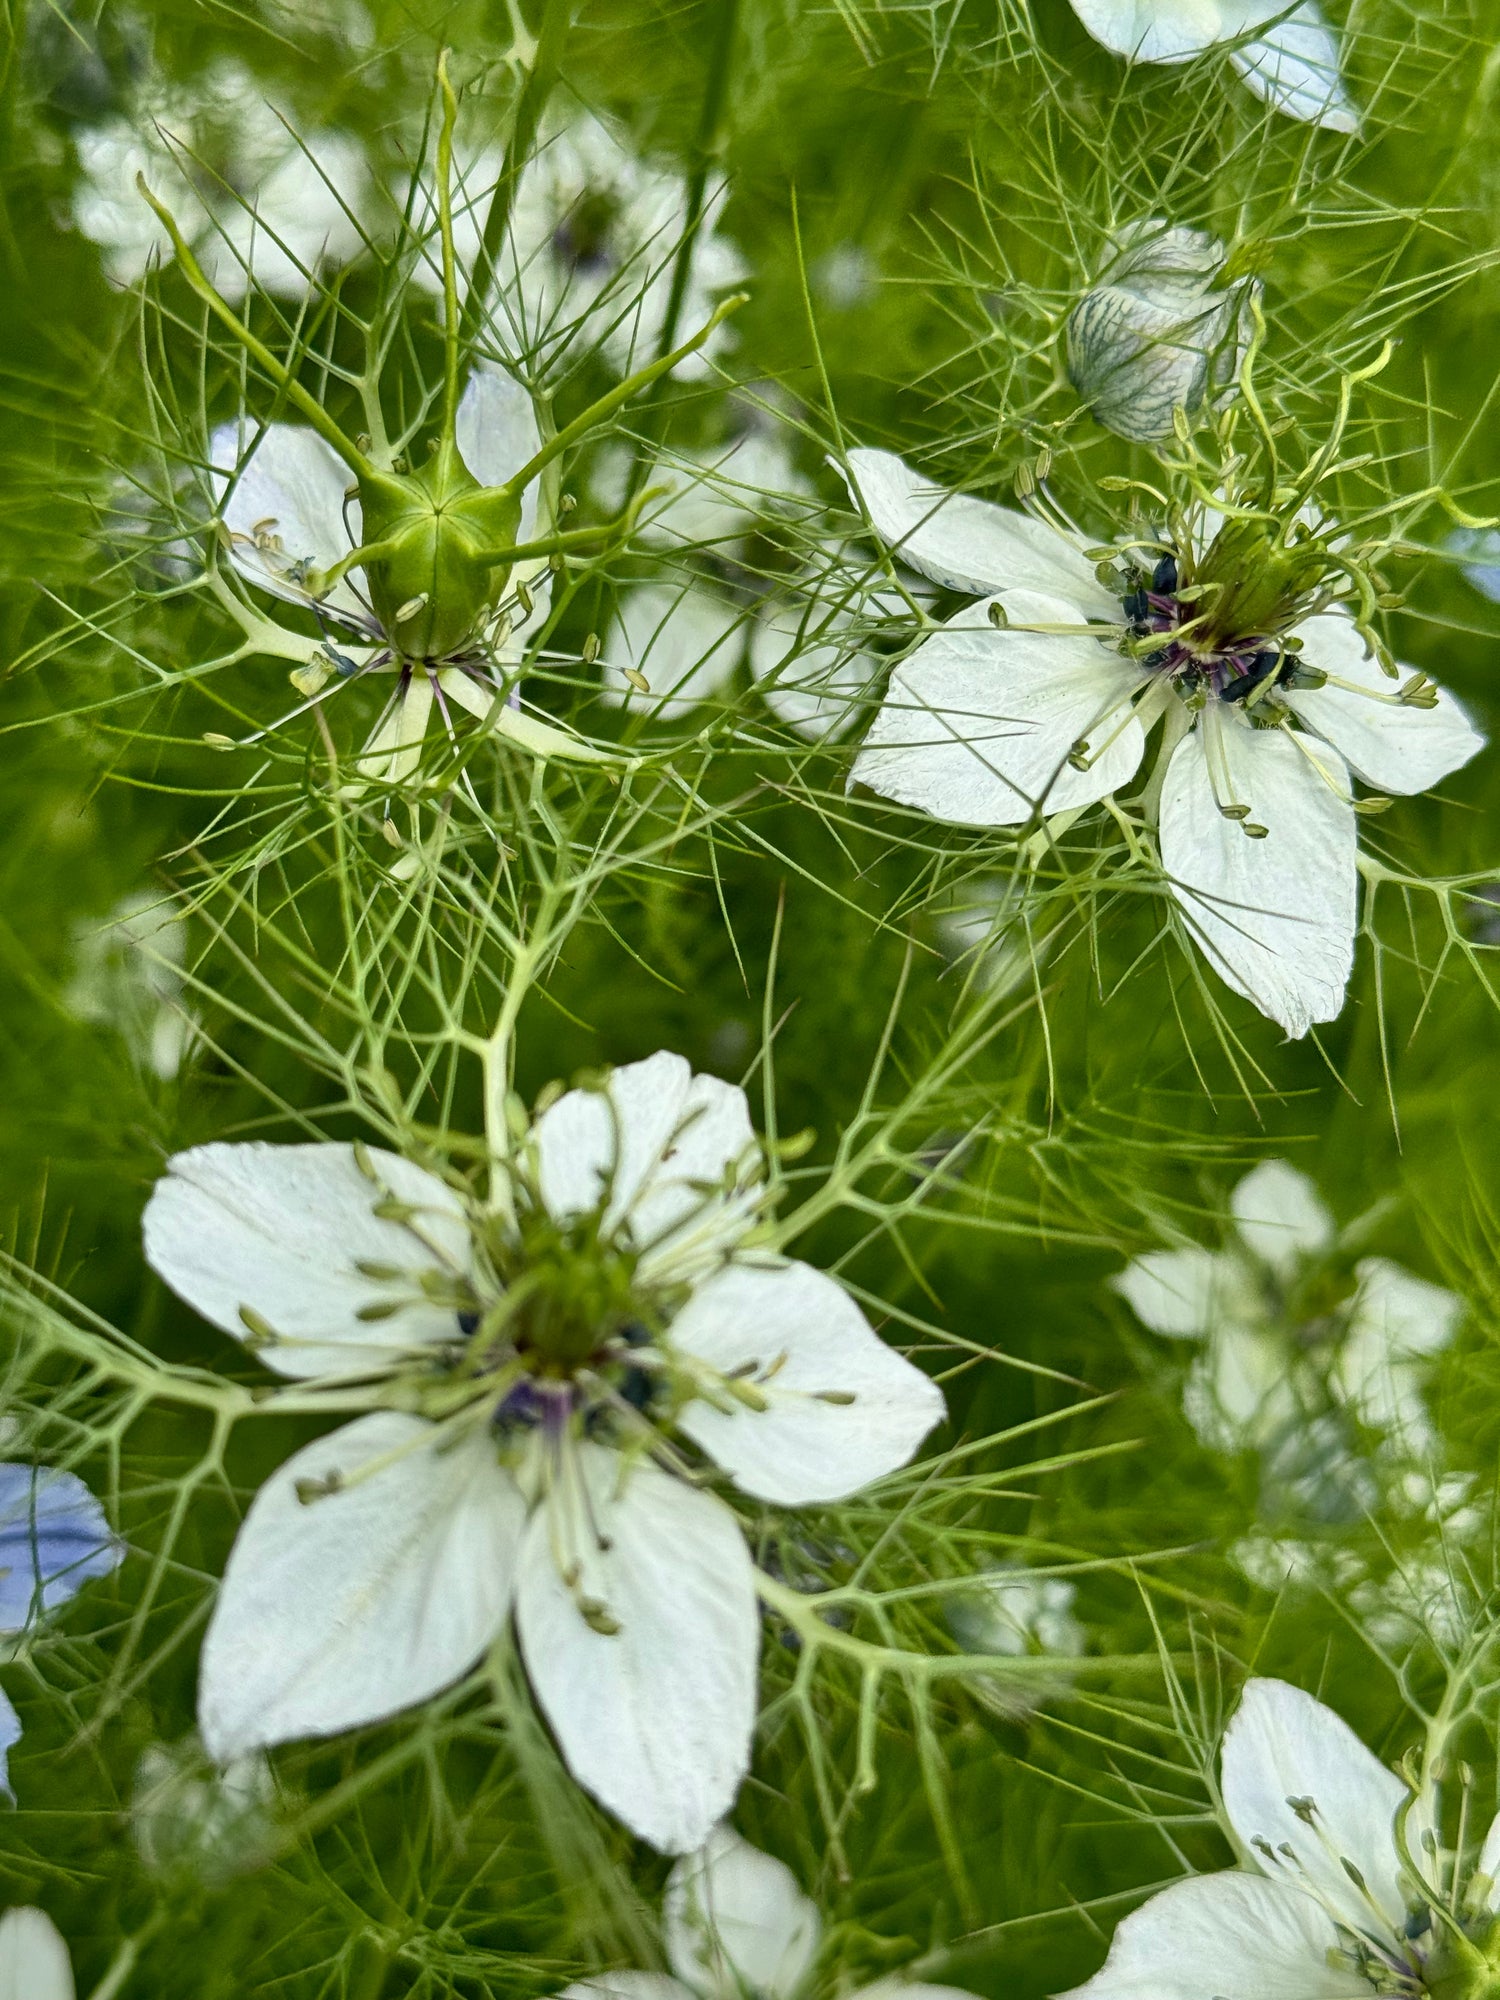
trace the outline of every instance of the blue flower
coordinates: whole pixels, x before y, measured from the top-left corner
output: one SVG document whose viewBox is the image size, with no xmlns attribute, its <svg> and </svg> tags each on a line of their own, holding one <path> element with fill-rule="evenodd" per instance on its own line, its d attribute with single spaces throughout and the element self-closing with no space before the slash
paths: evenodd
<svg viewBox="0 0 1500 2000">
<path fill-rule="evenodd" d="M 88 1579 L 110 1574 L 123 1559 L 124 1547 L 111 1531 L 100 1503 L 76 1474 L 17 1463 L 0 1463 L 0 1635 L 22 1632 L 40 1615 L 64 1605 Z M 22 1733 L 20 1720 L 8 1698 L 0 1690 L 0 1791 L 9 1793 L 7 1755 Z"/>
<path fill-rule="evenodd" d="M 76 1474 L 16 1463 L 0 1463 L 0 1633 L 24 1630 L 39 1613 L 53 1611 L 71 1599 L 87 1580 L 111 1573 L 123 1559 L 123 1548 L 111 1531 L 100 1503 Z"/>
<path fill-rule="evenodd" d="M 2 1690 L 0 1690 L 0 1791 L 9 1794 L 10 1790 L 8 1775 L 8 1753 L 21 1736 L 22 1726 L 16 1711 Z"/>
</svg>

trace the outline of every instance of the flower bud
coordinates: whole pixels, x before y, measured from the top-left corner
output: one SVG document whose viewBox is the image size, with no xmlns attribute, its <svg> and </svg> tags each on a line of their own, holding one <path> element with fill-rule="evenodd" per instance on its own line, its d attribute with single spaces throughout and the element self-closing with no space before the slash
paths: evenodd
<svg viewBox="0 0 1500 2000">
<path fill-rule="evenodd" d="M 1226 283 L 1224 247 L 1206 233 L 1153 219 L 1134 224 L 1115 239 L 1111 256 L 1096 282 L 1072 310 L 1067 325 L 1068 374 L 1098 421 L 1126 439 L 1151 444 L 1171 434 L 1177 409 L 1191 414 L 1230 392 L 1246 345 L 1249 301 L 1259 282 L 1249 276 Z"/>
</svg>

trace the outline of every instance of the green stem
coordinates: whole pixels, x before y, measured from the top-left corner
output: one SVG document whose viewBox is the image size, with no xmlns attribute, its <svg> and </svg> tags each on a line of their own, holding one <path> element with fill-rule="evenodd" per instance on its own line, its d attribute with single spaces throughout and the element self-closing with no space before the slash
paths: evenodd
<svg viewBox="0 0 1500 2000">
<path fill-rule="evenodd" d="M 684 344 L 617 385 L 546 442 L 527 464 L 514 475 L 503 490 L 518 496 L 530 481 L 547 465 L 640 392 L 649 387 L 686 357 L 704 345 L 722 321 L 748 301 L 748 294 L 738 293 L 721 302 L 705 325 Z"/>
<path fill-rule="evenodd" d="M 458 400 L 459 356 L 459 319 L 451 199 L 453 137 L 457 114 L 457 100 L 447 73 L 447 50 L 439 56 L 437 75 L 443 102 L 443 113 L 437 151 L 437 173 L 444 301 L 444 336 L 445 370 L 442 434 L 446 441 L 453 437 Z"/>
<path fill-rule="evenodd" d="M 242 322 L 204 274 L 169 210 L 151 192 L 142 173 L 136 175 L 136 187 L 166 229 L 187 283 L 253 359 L 257 361 L 291 403 L 360 479 L 372 476 L 375 468 L 281 361 Z"/>
<path fill-rule="evenodd" d="M 500 248 L 507 232 L 519 178 L 530 158 L 543 114 L 554 87 L 571 22 L 572 0 L 545 0 L 534 58 L 518 97 L 502 169 L 490 201 L 464 307 L 460 333 L 465 344 L 473 341 L 482 318 Z"/>
<path fill-rule="evenodd" d="M 592 547 L 611 541 L 622 543 L 630 537 L 640 512 L 653 493 L 659 495 L 662 489 L 657 488 L 639 496 L 615 520 L 588 527 L 557 533 L 550 537 L 515 545 L 479 559 L 490 566 L 499 566 L 561 554 L 575 548 Z"/>
<path fill-rule="evenodd" d="M 710 8 L 717 15 L 718 28 L 694 143 L 694 162 L 687 189 L 687 208 L 683 238 L 676 251 L 672 282 L 658 347 L 658 356 L 667 353 L 675 339 L 691 274 L 691 268 L 706 201 L 709 177 L 718 154 L 720 132 L 738 23 L 739 0 L 710 0 Z"/>
</svg>

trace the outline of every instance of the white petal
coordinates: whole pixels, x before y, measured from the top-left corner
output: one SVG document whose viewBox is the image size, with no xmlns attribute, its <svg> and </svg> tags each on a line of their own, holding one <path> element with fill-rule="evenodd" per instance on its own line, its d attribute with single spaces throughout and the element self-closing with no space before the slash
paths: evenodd
<svg viewBox="0 0 1500 2000">
<path fill-rule="evenodd" d="M 1339 67 L 1339 45 L 1315 0 L 1307 0 L 1284 20 L 1270 24 L 1256 39 L 1233 51 L 1232 59 L 1252 91 L 1286 115 L 1339 133 L 1357 132 L 1361 117 L 1342 86 Z"/>
<path fill-rule="evenodd" d="M 1230 1206 L 1239 1235 L 1255 1257 L 1284 1279 L 1294 1276 L 1301 1261 L 1327 1250 L 1334 1237 L 1334 1223 L 1310 1178 L 1280 1159 L 1263 1160 L 1237 1183 L 1230 1196 Z"/>
<path fill-rule="evenodd" d="M 1105 1966 L 1094 1977 L 1057 2000 L 1196 2000 L 1369 2000 L 1370 1985 L 1352 1969 L 1330 1966 L 1328 1956 L 1340 1941 L 1333 1923 L 1312 1897 L 1289 1885 L 1233 1871 L 1186 1879 L 1159 1893 L 1124 1920 L 1115 1933 Z"/>
<path fill-rule="evenodd" d="M 1431 1449 L 1431 1429 L 1423 1394 L 1427 1358 L 1448 1345 L 1464 1312 L 1463 1303 L 1455 1294 L 1412 1275 L 1386 1259 L 1366 1257 L 1356 1267 L 1358 1287 L 1334 1373 L 1334 1383 L 1340 1394 L 1356 1406 L 1363 1422 L 1397 1440 L 1410 1456 Z"/>
<path fill-rule="evenodd" d="M 8 1910 L 0 1918 L 0 2000 L 74 2000 L 75 1987 L 68 1951 L 55 1926 L 42 1910 L 22 1905 Z"/>
<path fill-rule="evenodd" d="M 849 2000 L 979 2000 L 970 1990 L 922 1981 L 912 1982 L 898 1976 L 879 1979 L 874 1984 L 858 1989 L 849 1996 Z"/>
<path fill-rule="evenodd" d="M 533 398 L 522 382 L 493 364 L 479 364 L 472 373 L 456 412 L 455 438 L 462 461 L 482 486 L 502 486 L 540 450 L 541 438 Z M 524 491 L 518 539 L 536 539 L 539 507 L 540 480 L 533 480 Z"/>
<path fill-rule="evenodd" d="M 1351 619 L 1340 613 L 1327 613 L 1305 621 L 1296 631 L 1306 642 L 1306 662 L 1388 699 L 1378 700 L 1335 686 L 1285 694 L 1285 699 L 1307 724 L 1335 747 L 1361 779 L 1381 792 L 1401 795 L 1422 792 L 1467 763 L 1484 746 L 1485 738 L 1473 725 L 1455 697 L 1441 689 L 1433 709 L 1394 705 L 1389 701 L 1413 670 L 1402 668 L 1400 680 L 1391 681 L 1365 652 L 1365 645 Z"/>
<path fill-rule="evenodd" d="M 1175 1338 L 1201 1338 L 1230 1303 L 1238 1304 L 1244 1281 L 1232 1261 L 1196 1246 L 1177 1249 L 1151 1251 L 1139 1256 L 1109 1282 L 1124 1297 L 1143 1324 L 1156 1333 Z"/>
<path fill-rule="evenodd" d="M 1340 1013 L 1353 958 L 1356 912 L 1356 823 L 1347 793 L 1347 774 L 1334 752 L 1304 739 L 1304 750 L 1280 730 L 1255 730 L 1231 716 L 1218 729 L 1227 775 L 1220 782 L 1231 803 L 1249 804 L 1252 820 L 1269 829 L 1266 838 L 1252 839 L 1219 811 L 1205 758 L 1204 726 L 1216 712 L 1210 709 L 1172 755 L 1163 790 L 1159 836 L 1162 862 L 1197 942 L 1218 975 L 1295 1038 Z M 1312 760 L 1329 773 L 1326 784 Z"/>
<path fill-rule="evenodd" d="M 862 504 L 878 534 L 905 562 L 946 587 L 985 596 L 1022 586 L 1061 599 L 1073 607 L 1075 623 L 1091 617 L 1119 622 L 1120 602 L 1102 587 L 1081 548 L 1053 528 L 1031 516 L 933 485 L 893 453 L 857 448 L 848 454 L 848 474 L 852 495 Z"/>
<path fill-rule="evenodd" d="M 612 1070 L 605 1089 L 569 1091 L 540 1117 L 532 1135 L 541 1198 L 557 1219 L 588 1213 L 603 1200 L 605 1229 L 628 1227 L 633 1242 L 657 1263 L 692 1249 L 720 1253 L 745 1232 L 753 1206 L 749 1194 L 708 1191 L 742 1187 L 759 1172 L 760 1154 L 743 1091 L 710 1075 L 695 1075 L 682 1057 L 663 1050 L 648 1059 Z"/>
<path fill-rule="evenodd" d="M 1042 810 L 1051 813 L 1096 802 L 1127 782 L 1140 764 L 1145 739 L 1126 699 L 1140 676 L 1122 657 L 1090 638 L 993 629 L 976 606 L 939 630 L 893 671 L 888 689 L 853 768 L 853 781 L 953 825 L 996 826 L 1023 824 Z M 1068 606 L 1027 592 L 1008 595 L 1013 616 L 1019 599 L 1035 622 L 1068 622 Z M 1086 770 L 1076 770 L 1066 761 L 1080 740 L 1091 742 L 1096 756 Z"/>
<path fill-rule="evenodd" d="M 1488 1829 L 1475 1864 L 1475 1873 L 1486 1877 L 1490 1886 L 1484 1894 L 1484 1906 L 1494 1911 L 1500 1903 L 1500 1812 L 1496 1813 Z"/>
<path fill-rule="evenodd" d="M 320 132 L 293 146 L 245 189 L 245 205 L 226 195 L 217 205 L 213 234 L 206 235 L 199 249 L 199 261 L 212 282 L 231 302 L 245 298 L 249 272 L 258 288 L 279 297 L 302 299 L 308 291 L 308 274 L 326 263 L 344 263 L 358 254 L 365 242 L 351 213 L 365 197 L 369 174 L 363 149 L 352 137 L 338 132 Z"/>
<path fill-rule="evenodd" d="M 745 640 L 745 619 L 739 608 L 719 592 L 690 582 L 680 587 L 647 583 L 624 593 L 606 649 L 601 698 L 613 705 L 624 705 L 661 720 L 680 717 L 722 692 L 737 667 Z M 645 676 L 650 692 L 633 687 L 626 677 L 626 668 Z"/>
<path fill-rule="evenodd" d="M 731 1806 L 749 1762 L 756 1703 L 759 1624 L 751 1561 L 733 1515 L 721 1503 L 643 1462 L 629 1466 L 613 1451 L 587 1443 L 577 1447 L 577 1475 L 586 1482 L 593 1516 L 608 1546 L 600 1548 L 578 1506 L 570 1517 L 566 1490 L 556 1491 L 533 1519 L 523 1550 L 517 1616 L 522 1651 L 534 1691 L 574 1778 L 629 1827 L 663 1852 L 686 1852 L 700 1846 Z M 604 1633 L 587 1622 L 558 1568 L 559 1553 L 578 1564 L 577 1592 L 603 1606 L 619 1629 Z"/>
<path fill-rule="evenodd" d="M 879 662 L 848 636 L 849 614 L 790 603 L 779 603 L 762 610 L 752 626 L 748 656 L 751 673 L 766 703 L 779 720 L 810 741 L 832 741 L 847 732 L 880 671 Z"/>
<path fill-rule="evenodd" d="M 1250 1679 L 1223 1741 L 1221 1779 L 1225 1810 L 1238 1837 L 1269 1868 L 1285 1867 L 1289 1884 L 1300 1874 L 1327 1905 L 1357 1929 L 1369 1929 L 1372 1913 L 1342 1863 L 1353 1863 L 1393 1929 L 1404 1923 L 1406 1910 L 1393 1831 L 1395 1813 L 1408 1794 L 1405 1784 L 1379 1761 L 1338 1715 L 1307 1693 L 1278 1679 Z M 1291 1798 L 1313 1800 L 1314 1824 L 1308 1825 L 1287 1802 Z M 1275 1851 L 1289 1845 L 1296 1860 L 1267 1859 L 1257 1844 L 1263 1840 Z"/>
<path fill-rule="evenodd" d="M 1236 34 L 1248 9 L 1222 4 L 1220 0 L 1073 0 L 1074 10 L 1093 38 L 1114 52 L 1147 63 L 1173 63 L 1183 61 Z M 1269 10 L 1262 7 L 1259 18 L 1265 18 Z"/>
<path fill-rule="evenodd" d="M 854 1301 L 833 1279 L 805 1264 L 795 1262 L 776 1268 L 735 1264 L 707 1281 L 671 1323 L 672 1347 L 700 1359 L 721 1376 L 739 1375 L 757 1389 L 766 1406 L 755 1410 L 727 1398 L 727 1409 L 698 1397 L 681 1409 L 677 1424 L 744 1489 L 760 1498 L 792 1505 L 842 1498 L 907 1463 L 929 1431 L 947 1415 L 939 1386 L 877 1337 Z M 839 1404 L 818 1400 L 824 1392 L 853 1399 Z"/>
<path fill-rule="evenodd" d="M 453 1312 L 418 1300 L 384 1320 L 360 1321 L 359 1312 L 395 1298 L 409 1299 L 417 1288 L 414 1275 L 393 1282 L 369 1277 L 355 1267 L 361 1262 L 398 1268 L 405 1275 L 436 1268 L 460 1276 L 470 1269 L 470 1239 L 460 1202 L 441 1181 L 396 1155 L 373 1147 L 366 1153 L 378 1179 L 364 1178 L 351 1145 L 334 1143 L 290 1145 L 210 1143 L 172 1157 L 148 1204 L 142 1224 L 147 1262 L 179 1295 L 220 1330 L 244 1339 L 243 1305 L 282 1337 L 258 1350 L 267 1364 L 286 1376 L 358 1375 L 389 1367 L 406 1348 L 453 1338 L 456 1324 Z M 373 1213 L 385 1190 L 417 1211 L 412 1228 Z"/>
<path fill-rule="evenodd" d="M 663 1927 L 668 1960 L 680 1980 L 700 1994 L 734 1996 L 746 1990 L 765 2000 L 793 2000 L 818 1951 L 822 1928 L 818 1911 L 785 1864 L 747 1843 L 727 1825 L 715 1826 L 701 1850 L 676 1862 L 670 1874 L 664 1902 Z"/>
<path fill-rule="evenodd" d="M 386 1718 L 442 1690 L 471 1667 L 501 1631 L 510 1606 L 526 1510 L 518 1489 L 482 1430 L 453 1443 L 424 1420 L 394 1412 L 368 1415 L 294 1454 L 258 1491 L 231 1552 L 202 1654 L 199 1726 L 209 1753 L 222 1763 L 249 1750 L 303 1737 L 328 1735 Z M 299 1483 L 341 1474 L 346 1488 L 303 1501 Z"/>
<path fill-rule="evenodd" d="M 671 1976 L 641 1971 L 628 1970 L 608 1973 L 572 1983 L 556 1996 L 556 2000 L 700 2000 L 698 1996 Z"/>
<path fill-rule="evenodd" d="M 1464 1301 L 1453 1292 L 1422 1279 L 1385 1258 L 1363 1258 L 1356 1266 L 1358 1288 L 1351 1316 L 1351 1331 L 1365 1334 L 1390 1355 L 1424 1356 L 1433 1354 L 1448 1346 L 1464 1313 Z"/>
<path fill-rule="evenodd" d="M 287 573 L 297 564 L 325 569 L 348 555 L 362 535 L 362 513 L 358 497 L 345 498 L 353 476 L 330 446 L 310 428 L 272 423 L 256 440 L 247 433 L 243 444 L 251 454 L 242 460 L 241 426 L 231 422 L 215 429 L 208 449 L 216 504 L 234 540 L 230 560 L 248 581 L 291 603 L 306 605 L 313 601 L 304 587 Z M 368 625 L 370 616 L 353 588 L 363 575 L 356 569 L 317 602 L 357 624 Z M 257 530 L 261 538 L 274 538 L 280 547 L 257 547 Z"/>
</svg>

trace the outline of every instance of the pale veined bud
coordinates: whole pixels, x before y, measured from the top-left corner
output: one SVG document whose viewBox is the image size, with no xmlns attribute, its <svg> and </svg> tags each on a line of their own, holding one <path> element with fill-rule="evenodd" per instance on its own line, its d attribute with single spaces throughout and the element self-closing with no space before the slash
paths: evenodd
<svg viewBox="0 0 1500 2000">
<path fill-rule="evenodd" d="M 1190 415 L 1231 395 L 1249 334 L 1249 302 L 1259 283 L 1251 276 L 1225 281 L 1225 248 L 1207 233 L 1153 219 L 1134 224 L 1118 236 L 1097 281 L 1074 306 L 1067 323 L 1068 372 L 1075 387 L 1100 423 L 1129 440 L 1151 444 L 1173 435 L 1180 411 Z"/>
</svg>

